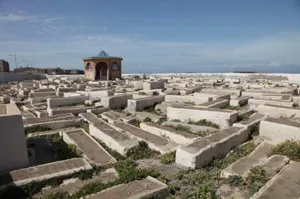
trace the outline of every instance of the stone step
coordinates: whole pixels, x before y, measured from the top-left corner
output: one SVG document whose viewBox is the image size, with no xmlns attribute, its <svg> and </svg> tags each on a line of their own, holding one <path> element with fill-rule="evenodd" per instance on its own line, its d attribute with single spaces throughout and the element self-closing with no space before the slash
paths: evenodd
<svg viewBox="0 0 300 199">
<path fill-rule="evenodd" d="M 290 164 L 286 166 L 275 176 L 269 181 L 255 194 L 250 198 L 252 199 L 299 199 L 300 193 L 300 171 L 299 173 L 300 167 L 300 163 L 298 162 L 291 162 Z"/>
<path fill-rule="evenodd" d="M 40 181 L 60 176 L 68 175 L 81 170 L 87 170 L 92 169 L 91 165 L 83 158 L 75 158 L 71 159 L 65 160 L 42 165 L 11 171 L 11 172 L 0 175 L 0 190 L 2 190 L 9 186 L 14 186 L 12 185 L 21 186 L 27 184 L 33 181 Z"/>
<path fill-rule="evenodd" d="M 194 141 L 198 138 L 198 136 L 194 134 L 188 132 L 176 130 L 166 126 L 160 125 L 154 123 L 148 122 L 144 123 L 141 123 L 140 126 L 141 129 L 148 132 L 158 136 L 169 138 L 171 140 L 179 144 L 184 145 L 188 144 Z"/>
<path fill-rule="evenodd" d="M 221 131 L 206 137 L 197 139 L 196 141 L 186 146 L 182 146 L 176 150 L 176 163 L 189 167 L 194 168 L 200 168 L 206 165 L 211 162 L 215 158 L 224 156 L 228 153 L 234 148 L 238 146 L 249 139 L 250 130 L 246 128 L 234 127 L 230 127 Z"/>
<path fill-rule="evenodd" d="M 268 154 L 273 146 L 272 144 L 265 142 L 263 142 L 257 146 L 255 150 L 251 152 L 248 156 L 243 157 L 239 159 L 230 165 L 221 172 L 221 176 L 225 178 L 227 178 L 230 176 L 235 175 L 245 177 L 247 176 L 251 169 L 251 168 L 261 164 L 266 161 L 267 161 Z"/>
<path fill-rule="evenodd" d="M 100 192 L 86 197 L 85 199 L 132 199 L 153 198 L 157 198 L 162 199 L 167 198 L 168 194 L 169 194 L 168 187 L 167 185 L 149 176 L 143 180 L 139 180 L 131 182 L 127 184 L 123 184 L 112 187 Z"/>
<path fill-rule="evenodd" d="M 166 138 L 161 137 L 143 130 L 132 125 L 124 123 L 117 123 L 113 124 L 113 127 L 118 130 L 124 132 L 129 136 L 140 141 L 144 141 L 148 143 L 149 147 L 153 149 L 154 150 L 161 152 L 162 154 L 167 153 L 173 151 L 175 151 L 178 146 L 178 144 Z"/>
<path fill-rule="evenodd" d="M 237 123 L 234 123 L 233 126 L 240 127 L 242 127 L 251 128 L 251 129 L 261 122 L 263 120 L 267 118 L 267 116 L 259 113 L 255 113 L 251 115 L 248 120 L 241 121 Z"/>
<path fill-rule="evenodd" d="M 78 130 L 67 131 L 63 132 L 63 139 L 66 143 L 71 144 L 75 144 L 85 155 L 90 162 L 96 165 L 105 165 L 112 164 L 117 162 L 102 146 L 83 130 L 82 129 L 78 129 Z"/>
<path fill-rule="evenodd" d="M 105 143 L 107 146 L 121 154 L 124 155 L 128 152 L 127 151 L 140 145 L 137 140 L 133 139 L 132 139 L 128 136 L 113 128 L 103 120 L 99 118 L 95 118 L 94 116 L 88 115 L 89 121 L 92 121 L 90 125 L 89 126 L 89 130 L 91 135 Z"/>
</svg>

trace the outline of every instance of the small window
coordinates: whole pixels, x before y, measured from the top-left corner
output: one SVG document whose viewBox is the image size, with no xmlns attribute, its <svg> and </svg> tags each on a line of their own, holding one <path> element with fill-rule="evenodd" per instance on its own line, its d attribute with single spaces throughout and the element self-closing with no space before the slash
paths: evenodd
<svg viewBox="0 0 300 199">
<path fill-rule="evenodd" d="M 92 68 L 90 63 L 87 63 L 86 68 L 86 70 L 91 70 Z"/>
<path fill-rule="evenodd" d="M 112 70 L 115 70 L 113 71 L 118 70 L 119 67 L 118 67 L 117 63 L 114 63 L 112 66 Z"/>
</svg>

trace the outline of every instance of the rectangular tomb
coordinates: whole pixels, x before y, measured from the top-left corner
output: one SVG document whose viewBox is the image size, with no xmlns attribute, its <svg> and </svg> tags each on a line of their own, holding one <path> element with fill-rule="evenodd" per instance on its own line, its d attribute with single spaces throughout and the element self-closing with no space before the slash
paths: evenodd
<svg viewBox="0 0 300 199">
<path fill-rule="evenodd" d="M 170 152 L 175 151 L 178 146 L 178 144 L 174 142 L 169 139 L 141 130 L 141 129 L 129 124 L 123 123 L 114 123 L 116 124 L 112 125 L 113 127 L 125 133 L 129 136 L 140 141 L 144 141 L 148 143 L 150 149 L 151 148 L 157 151 L 161 152 L 162 154 Z"/>
<path fill-rule="evenodd" d="M 176 150 L 176 163 L 180 164 L 184 166 L 194 168 L 192 169 L 200 168 L 210 163 L 214 158 L 218 158 L 224 156 L 228 153 L 234 148 L 238 146 L 249 139 L 249 135 L 250 131 L 246 128 L 232 127 L 228 127 L 230 128 L 225 129 L 210 136 L 204 138 L 200 138 L 194 142 L 186 146 L 182 146 Z"/>
<path fill-rule="evenodd" d="M 283 142 L 287 140 L 300 140 L 300 123 L 292 121 L 285 119 L 267 118 L 261 122 L 259 131 L 259 135 L 265 137 L 273 143 L 277 144 L 281 142 Z"/>
<path fill-rule="evenodd" d="M 177 106 L 175 107 L 168 107 L 167 110 L 167 116 L 169 120 L 179 120 L 185 122 L 191 121 L 196 122 L 202 119 L 205 119 L 217 124 L 222 128 L 225 128 L 229 126 L 234 123 L 237 119 L 237 113 L 236 111 L 221 109 L 210 108 L 192 107 L 187 107 Z"/>
<path fill-rule="evenodd" d="M 125 184 L 118 185 L 107 189 L 95 194 L 86 197 L 86 199 L 137 199 L 154 198 L 161 199 L 165 199 L 169 195 L 168 186 L 152 177 L 148 176 L 148 177 L 142 180 L 138 180 Z"/>
<path fill-rule="evenodd" d="M 84 131 L 82 129 L 78 129 L 76 130 L 64 131 L 63 134 L 63 140 L 67 143 L 71 144 L 75 144 L 85 155 L 88 159 L 91 162 L 96 165 L 105 165 L 115 163 L 116 161 L 102 146 L 89 135 Z"/>
</svg>

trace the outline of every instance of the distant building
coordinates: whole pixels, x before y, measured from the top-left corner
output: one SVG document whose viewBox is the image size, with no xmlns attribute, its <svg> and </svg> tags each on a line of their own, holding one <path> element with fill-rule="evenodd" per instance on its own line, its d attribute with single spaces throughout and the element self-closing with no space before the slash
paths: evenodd
<svg viewBox="0 0 300 199">
<path fill-rule="evenodd" d="M 85 78 L 92 80 L 110 80 L 118 78 L 121 79 L 121 61 L 124 59 L 120 57 L 113 57 L 108 55 L 105 51 L 101 51 L 97 56 L 95 56 L 83 58 L 84 64 L 84 70 Z"/>
<path fill-rule="evenodd" d="M 4 60 L 0 60 L 0 72 L 10 72 L 9 65 L 9 63 L 8 62 Z"/>
<path fill-rule="evenodd" d="M 75 70 L 77 69 L 71 70 L 65 70 L 58 67 L 56 68 L 41 68 L 25 67 L 22 67 L 15 69 L 14 72 L 19 73 L 23 73 L 40 74 L 56 75 L 63 74 L 71 74 L 69 75 L 76 74 L 83 74 L 83 71 L 81 70 Z"/>
</svg>

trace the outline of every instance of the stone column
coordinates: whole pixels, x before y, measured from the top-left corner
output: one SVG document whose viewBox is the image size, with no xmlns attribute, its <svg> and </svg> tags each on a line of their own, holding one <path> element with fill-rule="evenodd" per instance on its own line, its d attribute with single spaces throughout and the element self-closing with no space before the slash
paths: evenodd
<svg viewBox="0 0 300 199">
<path fill-rule="evenodd" d="M 109 81 L 109 74 L 110 76 L 109 71 L 109 66 L 107 69 L 107 81 Z"/>
</svg>

